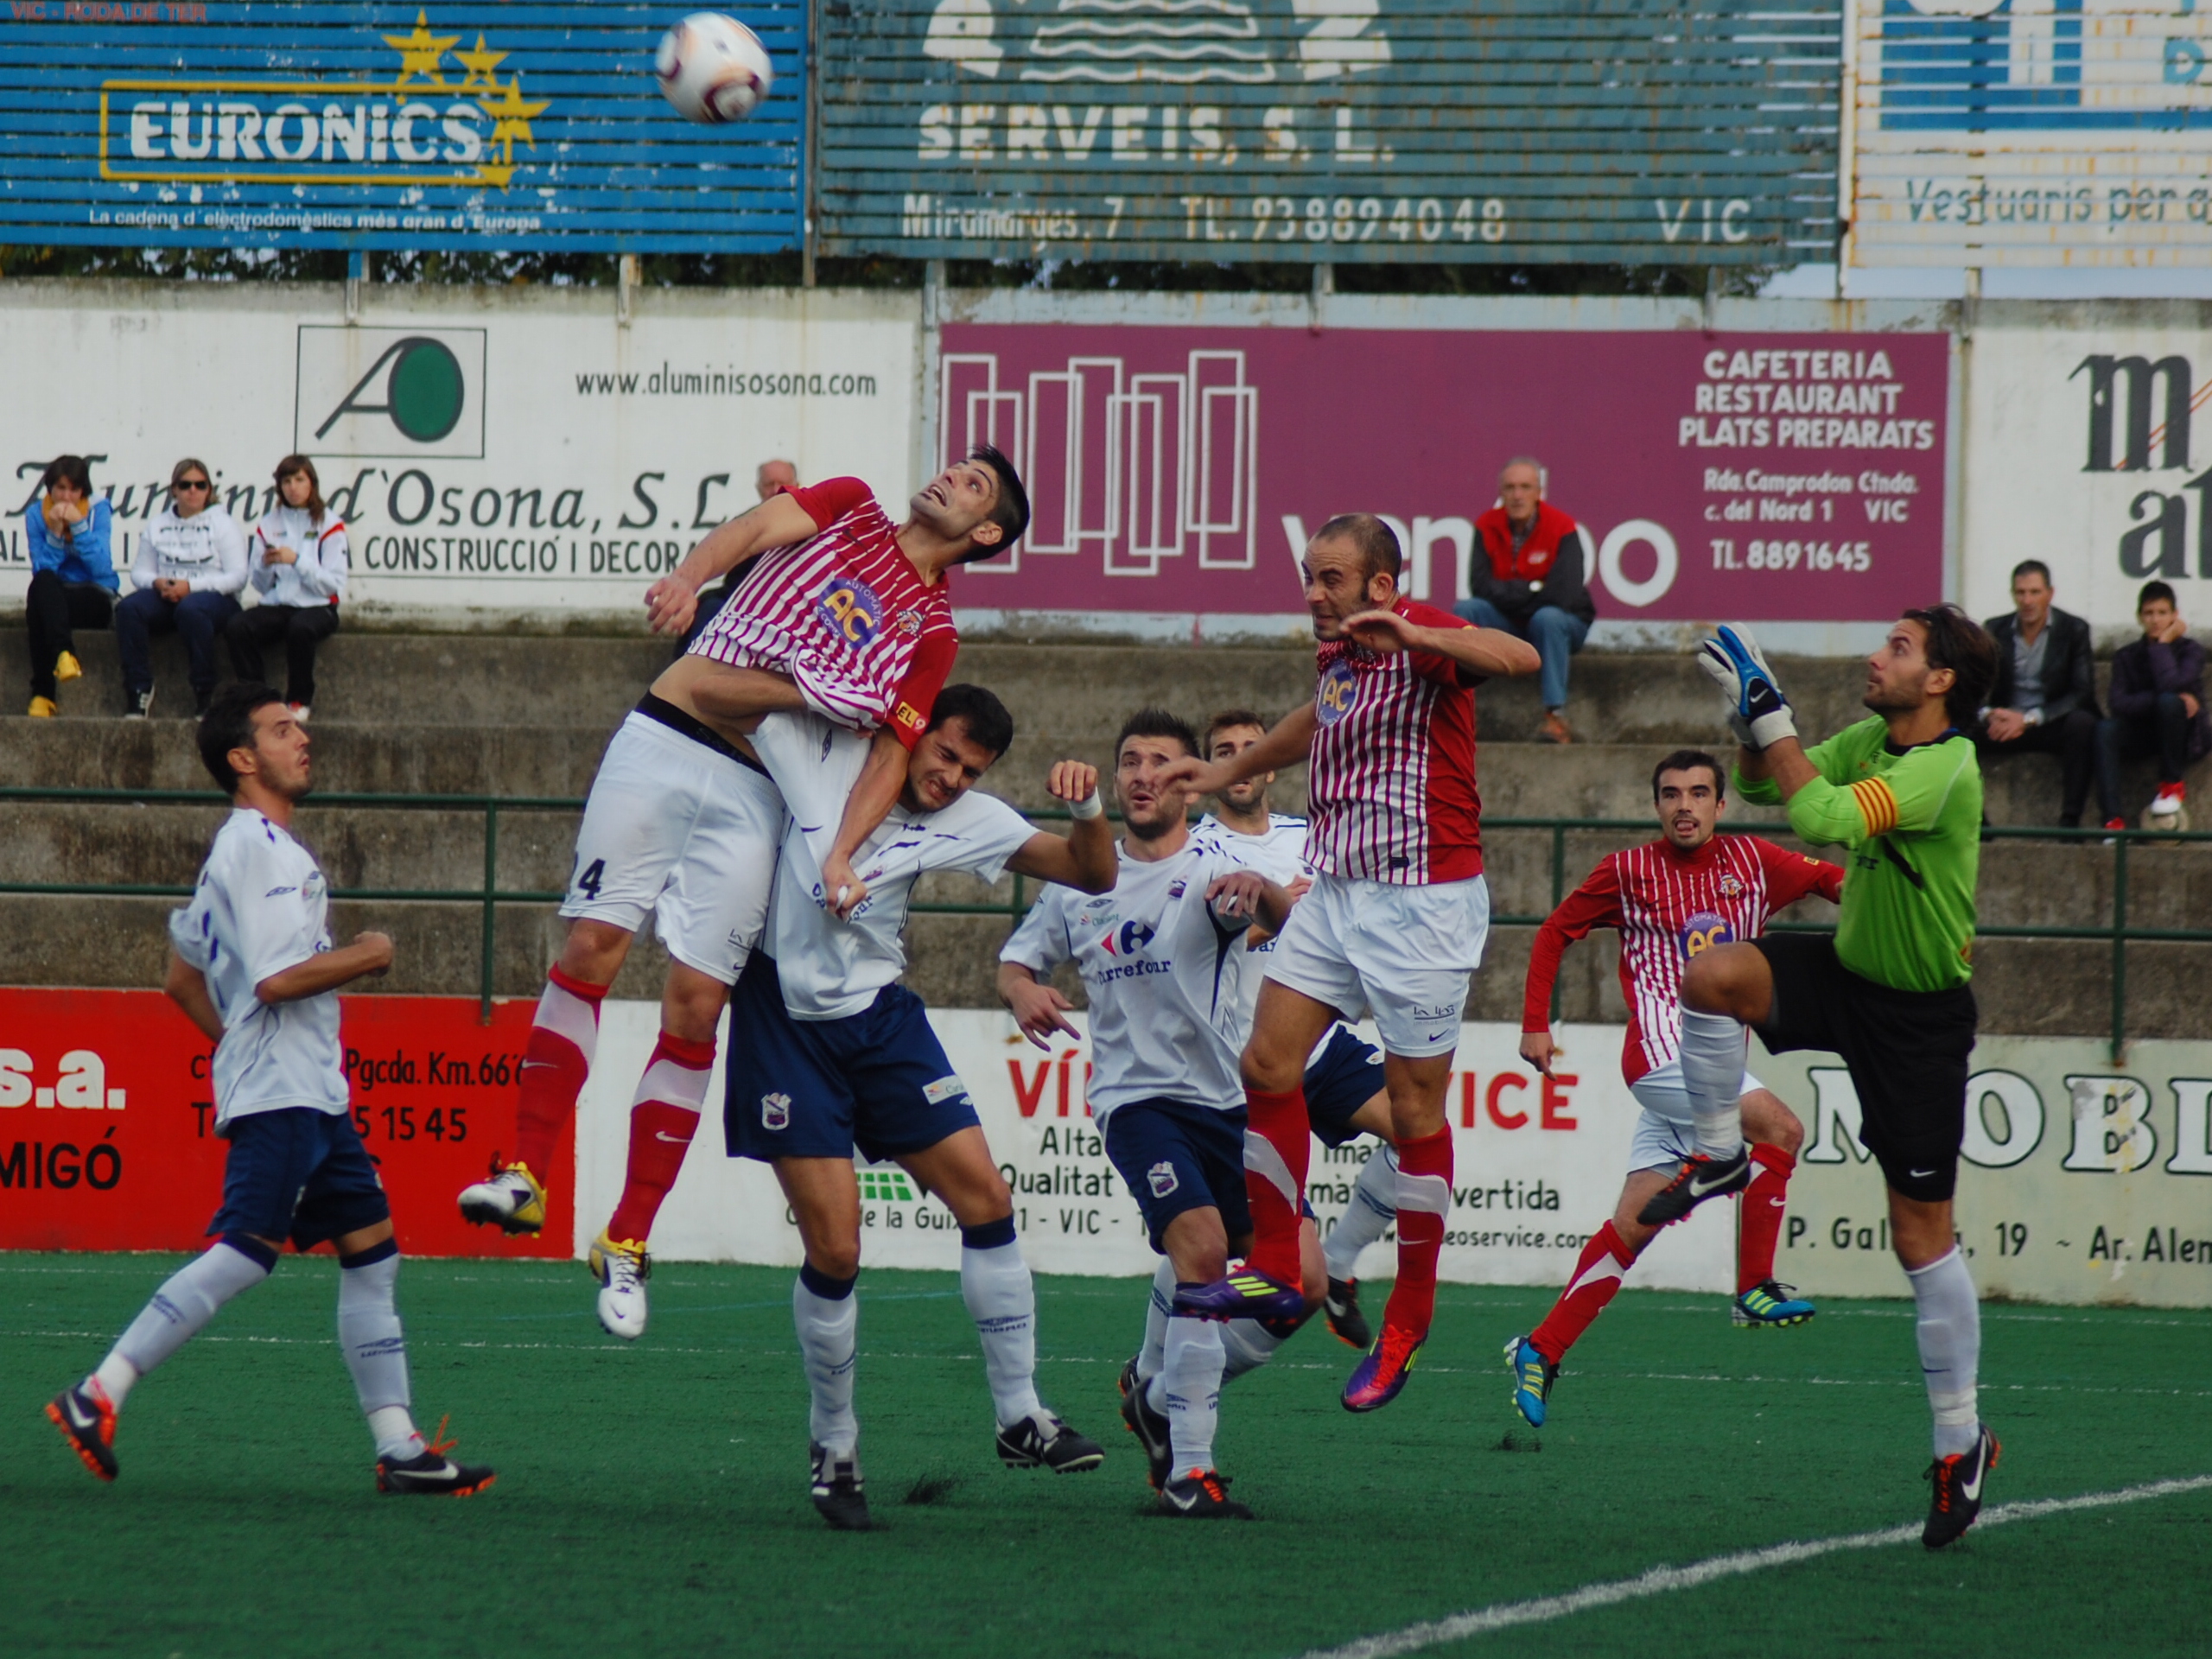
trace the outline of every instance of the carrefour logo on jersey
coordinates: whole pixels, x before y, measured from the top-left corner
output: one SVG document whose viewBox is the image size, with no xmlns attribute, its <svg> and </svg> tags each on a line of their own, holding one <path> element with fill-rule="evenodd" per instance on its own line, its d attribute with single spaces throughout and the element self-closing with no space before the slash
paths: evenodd
<svg viewBox="0 0 2212 1659">
<path fill-rule="evenodd" d="M 866 583 L 855 578 L 831 578 L 817 599 L 816 614 L 823 625 L 848 643 L 858 648 L 870 644 L 879 629 L 881 609 L 876 595 Z"/>
<path fill-rule="evenodd" d="M 1357 675 L 1346 660 L 1339 657 L 1319 676 L 1315 701 L 1319 718 L 1323 724 L 1333 724 L 1351 710 L 1357 700 L 1358 687 Z"/>
<path fill-rule="evenodd" d="M 1690 914 L 1684 922 L 1680 937 L 1685 958 L 1692 958 L 1713 947 L 1734 942 L 1733 928 L 1727 919 L 1713 912 L 1700 911 Z"/>
<path fill-rule="evenodd" d="M 1135 955 L 1155 937 L 1155 929 L 1147 922 L 1134 919 L 1124 923 L 1117 929 L 1109 931 L 1101 941 L 1102 947 L 1110 955 L 1125 957 Z"/>
</svg>

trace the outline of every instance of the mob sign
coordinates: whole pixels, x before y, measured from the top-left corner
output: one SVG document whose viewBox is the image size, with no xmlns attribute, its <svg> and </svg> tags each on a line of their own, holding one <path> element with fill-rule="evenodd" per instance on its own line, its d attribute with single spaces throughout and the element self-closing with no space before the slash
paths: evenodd
<svg viewBox="0 0 2212 1659">
<path fill-rule="evenodd" d="M 2212 1307 L 2212 1043 L 2138 1042 L 2117 1065 L 2102 1043 L 2081 1039 L 1987 1036 L 1974 1049 L 1956 1205 L 1957 1234 L 1981 1293 L 2035 1301 Z M 1755 1058 L 1752 1069 L 1795 1108 L 1808 1127 L 1776 1267 L 1777 1275 L 1816 1294 L 1894 1295 L 1901 1285 L 1890 1248 L 1881 1174 L 1856 1139 L 1861 1109 L 1847 1075 L 1833 1058 L 1795 1054 Z"/>
<path fill-rule="evenodd" d="M 0 189 L 0 236 L 12 241 L 166 245 L 764 251 L 797 245 L 804 107 L 804 6 L 791 0 L 760 0 L 746 10 L 779 72 L 773 95 L 739 131 L 690 127 L 659 99 L 651 75 L 653 47 L 677 14 L 647 5 L 554 0 L 524 8 L 481 3 L 367 5 L 320 0 L 238 6 L 175 0 L 121 3 L 11 0 L 0 68 L 40 93 L 0 111 L 9 175 Z"/>
<path fill-rule="evenodd" d="M 947 459 L 986 439 L 1014 454 L 1029 486 L 1034 515 L 1028 534 L 1009 555 L 965 568 L 958 599 L 963 606 L 1069 612 L 1301 618 L 1298 563 L 1306 537 L 1338 512 L 1375 511 L 1392 524 L 1410 564 L 1401 585 L 1438 604 L 1465 595 L 1477 518 L 1494 504 L 1496 475 L 1509 457 L 1533 454 L 1547 468 L 1548 498 L 1582 523 L 1595 556 L 1588 579 L 1601 621 L 1874 620 L 1942 597 L 1949 346 L 1936 334 L 1753 334 L 950 325 L 943 328 L 937 428 Z"/>
</svg>

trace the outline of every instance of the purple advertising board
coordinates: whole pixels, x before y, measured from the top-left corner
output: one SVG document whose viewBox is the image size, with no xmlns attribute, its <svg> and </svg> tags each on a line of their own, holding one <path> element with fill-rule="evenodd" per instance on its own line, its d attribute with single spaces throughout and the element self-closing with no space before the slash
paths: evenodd
<svg viewBox="0 0 2212 1659">
<path fill-rule="evenodd" d="M 1495 504 L 1496 474 L 1509 458 L 1530 454 L 1546 468 L 1547 497 L 1583 524 L 1596 556 L 1590 583 L 1602 621 L 1869 621 L 1942 597 L 1948 355 L 1943 334 L 1501 332 L 1006 324 L 944 327 L 936 431 L 946 459 L 988 440 L 1014 457 L 1032 493 L 1033 525 L 1013 553 L 964 570 L 957 597 L 963 607 L 1088 613 L 1274 618 L 1302 611 L 1297 563 L 1305 538 L 1335 512 L 1373 511 L 1393 524 L 1412 567 L 1401 587 L 1441 605 L 1464 594 L 1475 518 Z"/>
</svg>

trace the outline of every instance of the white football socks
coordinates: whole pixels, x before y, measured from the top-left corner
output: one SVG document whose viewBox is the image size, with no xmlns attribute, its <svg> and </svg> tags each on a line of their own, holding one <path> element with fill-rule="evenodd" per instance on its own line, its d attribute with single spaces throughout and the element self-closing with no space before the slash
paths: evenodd
<svg viewBox="0 0 2212 1659">
<path fill-rule="evenodd" d="M 1224 1383 L 1260 1368 L 1271 1359 L 1287 1338 L 1272 1332 L 1254 1319 L 1235 1319 L 1222 1325 L 1225 1360 L 1223 1379 Z"/>
<path fill-rule="evenodd" d="M 853 1407 L 856 1353 L 857 1303 L 851 1280 L 837 1281 L 805 1267 L 793 1290 L 794 1320 L 811 1399 L 810 1439 L 837 1458 L 850 1458 L 856 1451 L 858 1430 Z"/>
<path fill-rule="evenodd" d="M 1169 1421 L 1173 1471 L 1178 1477 L 1192 1470 L 1211 1470 L 1220 1394 L 1226 1358 L 1221 1324 L 1210 1320 L 1178 1317 L 1171 1320 L 1165 1344 L 1165 1363 L 1156 1395 Z"/>
<path fill-rule="evenodd" d="M 1354 1185 L 1351 1200 L 1345 1212 L 1324 1242 L 1323 1253 L 1328 1277 L 1343 1281 L 1355 1279 L 1358 1255 L 1367 1244 L 1380 1239 L 1395 1218 L 1395 1186 L 1399 1164 L 1395 1147 L 1384 1143 L 1368 1159 Z"/>
<path fill-rule="evenodd" d="M 1178 1282 L 1171 1262 L 1163 1256 L 1157 1265 L 1150 1289 L 1144 1337 L 1137 1360 L 1138 1378 L 1147 1382 L 1160 1375 L 1165 1364 L 1164 1349 L 1172 1314 L 1172 1300 Z"/>
<path fill-rule="evenodd" d="M 1699 1153 L 1709 1158 L 1723 1160 L 1736 1158 L 1743 1150 L 1740 1101 L 1746 1046 L 1745 1028 L 1732 1017 L 1684 1009 L 1681 1024 L 1681 1065 L 1695 1123 L 1695 1143 Z"/>
<path fill-rule="evenodd" d="M 404 1336 L 394 1299 L 400 1258 L 395 1250 L 377 1259 L 341 1267 L 337 1309 L 338 1338 L 379 1458 L 402 1462 L 421 1455 L 425 1446 L 410 1416 L 411 1392 Z"/>
<path fill-rule="evenodd" d="M 1955 1247 L 1936 1262 L 1908 1272 L 1916 1304 L 1916 1335 L 1934 1421 L 1933 1451 L 1938 1459 L 1971 1452 L 1978 1438 L 1979 1304 L 1975 1287 L 1959 1249 Z"/>
<path fill-rule="evenodd" d="M 167 1280 L 118 1339 L 107 1359 L 92 1377 L 104 1388 L 112 1405 L 119 1409 L 133 1382 L 158 1367 L 209 1323 L 224 1303 L 266 1278 L 270 1268 L 226 1242 L 219 1242 Z"/>
<path fill-rule="evenodd" d="M 963 1298 L 979 1333 L 997 1422 L 1002 1428 L 1043 1410 L 1034 1388 L 1035 1353 L 1035 1301 L 1033 1278 L 1017 1241 L 989 1248 L 963 1247 L 960 1255 Z"/>
</svg>

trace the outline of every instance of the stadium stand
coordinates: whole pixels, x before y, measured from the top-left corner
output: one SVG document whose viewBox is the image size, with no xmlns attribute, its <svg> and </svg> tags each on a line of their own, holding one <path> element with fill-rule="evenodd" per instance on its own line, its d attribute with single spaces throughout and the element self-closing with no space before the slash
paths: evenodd
<svg viewBox="0 0 2212 1659">
<path fill-rule="evenodd" d="M 318 791 L 581 798 L 613 726 L 666 659 L 667 644 L 653 639 L 348 632 L 329 641 L 321 660 L 334 715 L 313 725 Z M 1578 659 L 1569 718 L 1586 741 L 1565 748 L 1535 741 L 1542 714 L 1533 681 L 1496 685 L 1482 692 L 1480 768 L 1495 903 L 1500 915 L 1541 915 L 1553 902 L 1551 829 L 1509 829 L 1497 820 L 1538 817 L 1646 817 L 1645 779 L 1655 754 L 1681 743 L 1720 741 L 1710 686 L 1688 655 L 1589 652 Z M 1064 753 L 1101 760 L 1125 711 L 1159 700 L 1196 719 L 1224 705 L 1279 710 L 1311 694 L 1311 652 L 1304 647 L 978 643 L 964 646 L 957 677 L 990 685 L 1016 710 L 1021 732 L 988 786 L 1026 810 L 1045 809 L 1044 766 Z M 191 881 L 218 817 L 213 804 L 9 800 L 0 883 L 181 887 Z M 205 791 L 190 741 L 181 650 L 157 649 L 156 718 L 124 723 L 105 696 L 65 695 L 59 720 L 0 720 L 0 772 L 15 789 Z M 485 879 L 483 815 L 476 807 L 310 804 L 300 821 L 338 891 L 480 890 Z M 0 893 L 0 938 L 18 984 L 144 986 L 159 983 L 165 942 L 158 920 L 177 898 Z M 1982 940 L 1976 982 L 1986 1032 L 2104 1034 L 2111 1023 L 2110 944 L 2092 938 Z M 1980 908 L 1984 925 L 2092 929 L 2111 925 L 2114 855 L 2098 843 L 2006 839 L 1985 847 Z M 389 991 L 473 995 L 480 986 L 481 909 L 475 902 L 376 899 L 338 904 L 333 921 L 340 936 L 373 922 L 405 938 Z M 991 1006 L 994 953 L 1009 925 L 1005 914 L 918 915 L 912 980 L 935 1006 Z M 2131 926 L 2179 927 L 2212 912 L 2212 847 L 2134 848 L 2126 895 Z M 2202 995 L 2187 968 L 2192 944 L 2136 942 L 2127 952 L 2128 1031 L 2137 1037 L 2200 1033 Z M 548 892 L 565 883 L 576 816 L 563 809 L 501 810 L 495 877 L 502 892 Z M 501 996 L 532 996 L 560 940 L 551 904 L 501 906 L 494 934 L 492 988 Z M 1834 731 L 1858 713 L 1847 659 L 1779 662 L 1808 733 Z M 2057 785 L 2056 759 L 2025 755 L 1988 768 L 1989 818 L 1999 826 L 2041 822 Z M 1565 1019 L 1623 1018 L 1609 935 L 1573 958 L 1560 990 Z M 1469 1017 L 1514 1020 L 1532 926 L 1500 926 Z M 1560 834 L 1568 886 L 1624 832 L 1567 830 Z M 655 997 L 666 962 L 647 941 L 617 981 L 618 997 Z M 88 682 L 113 684 L 112 637 L 89 632 L 79 639 Z M 931 877 L 918 898 L 975 906 L 972 882 Z M 24 675 L 22 633 L 0 632 L 0 679 Z M 2129 799 L 2139 807 L 2152 791 L 2148 761 L 2126 774 Z M 1277 810 L 1300 810 L 1303 779 L 1292 773 L 1276 787 Z M 2212 760 L 2192 769 L 2192 792 L 2212 790 Z M 1738 807 L 1733 823 L 1773 822 L 1778 812 Z"/>
</svg>

